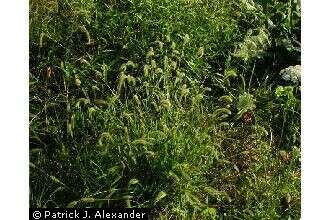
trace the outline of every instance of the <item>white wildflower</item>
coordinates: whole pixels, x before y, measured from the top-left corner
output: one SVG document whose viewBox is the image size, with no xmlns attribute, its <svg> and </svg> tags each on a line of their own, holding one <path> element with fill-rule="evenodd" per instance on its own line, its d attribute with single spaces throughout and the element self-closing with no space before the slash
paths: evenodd
<svg viewBox="0 0 330 220">
<path fill-rule="evenodd" d="M 299 82 L 301 78 L 301 66 L 299 65 L 295 65 L 297 66 L 290 66 L 286 68 L 281 70 L 280 73 L 280 74 L 285 81 L 291 81 L 295 83 Z"/>
</svg>

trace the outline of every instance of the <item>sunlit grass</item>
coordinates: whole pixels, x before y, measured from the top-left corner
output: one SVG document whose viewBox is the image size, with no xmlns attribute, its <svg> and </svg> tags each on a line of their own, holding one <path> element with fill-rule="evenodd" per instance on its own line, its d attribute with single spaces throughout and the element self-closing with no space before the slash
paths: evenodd
<svg viewBox="0 0 330 220">
<path fill-rule="evenodd" d="M 156 219 L 300 219 L 300 81 L 293 82 L 282 80 L 280 71 L 286 67 L 300 64 L 300 2 L 263 1 L 195 0 L 188 1 L 146 0 L 103 1 L 99 0 L 50 1 L 30 0 L 30 207 L 144 207 L 151 208 Z"/>
</svg>

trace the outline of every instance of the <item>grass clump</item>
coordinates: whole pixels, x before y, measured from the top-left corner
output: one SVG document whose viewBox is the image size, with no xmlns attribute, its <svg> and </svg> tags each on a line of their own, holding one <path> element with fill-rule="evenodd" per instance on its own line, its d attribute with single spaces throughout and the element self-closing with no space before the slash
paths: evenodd
<svg viewBox="0 0 330 220">
<path fill-rule="evenodd" d="M 99 0 L 50 1 L 30 0 L 30 207 L 151 207 L 154 219 L 300 219 L 300 81 L 293 82 L 281 78 L 282 69 L 300 64 L 300 14 L 299 1 L 221 1 L 183 0 L 178 1 L 152 0 L 103 1 Z"/>
</svg>

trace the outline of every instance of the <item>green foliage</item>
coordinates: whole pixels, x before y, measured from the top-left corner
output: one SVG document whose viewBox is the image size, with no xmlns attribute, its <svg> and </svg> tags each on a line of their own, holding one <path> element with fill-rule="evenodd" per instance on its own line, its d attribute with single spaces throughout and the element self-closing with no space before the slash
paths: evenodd
<svg viewBox="0 0 330 220">
<path fill-rule="evenodd" d="M 285 148 L 291 148 L 294 146 L 300 145 L 300 112 L 297 112 L 297 109 L 300 109 L 300 101 L 298 97 L 298 90 L 300 87 L 287 86 L 283 87 L 284 86 L 278 86 L 275 91 L 276 97 L 277 97 L 276 101 L 278 102 L 279 106 L 279 110 L 280 114 L 277 115 L 278 121 L 282 121 L 281 134 L 280 139 L 282 145 L 283 143 Z"/>
<path fill-rule="evenodd" d="M 255 103 L 255 99 L 254 99 L 253 95 L 247 93 L 243 93 L 245 94 L 239 95 L 238 100 L 237 107 L 239 116 L 240 115 L 242 115 L 242 113 L 249 111 L 253 111 L 256 107 Z"/>
<path fill-rule="evenodd" d="M 176 1 L 162 0 L 84 0 L 60 1 L 30 0 L 30 207 L 152 207 L 155 219 L 300 219 L 300 82 L 290 85 L 278 78 L 280 69 L 297 64 L 300 48 L 300 1 L 278 1 L 180 0 Z"/>
<path fill-rule="evenodd" d="M 249 30 L 243 42 L 239 44 L 238 48 L 234 55 L 235 56 L 245 61 L 249 61 L 249 59 L 258 58 L 262 57 L 265 51 L 269 45 L 270 44 L 268 35 L 265 30 L 262 28 L 258 31 L 257 35 L 252 35 L 253 31 Z"/>
</svg>

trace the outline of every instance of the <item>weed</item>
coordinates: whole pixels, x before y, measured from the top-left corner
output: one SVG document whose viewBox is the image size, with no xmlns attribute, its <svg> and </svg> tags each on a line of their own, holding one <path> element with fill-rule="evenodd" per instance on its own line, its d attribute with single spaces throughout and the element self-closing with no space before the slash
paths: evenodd
<svg viewBox="0 0 330 220">
<path fill-rule="evenodd" d="M 276 1 L 182 0 L 175 1 L 157 0 L 128 0 L 116 1 L 86 0 L 58 1 L 30 0 L 30 207 L 139 207 L 152 208 L 155 219 L 300 219 L 300 80 L 295 76 L 287 76 L 291 66 L 300 65 L 300 1 Z"/>
</svg>

